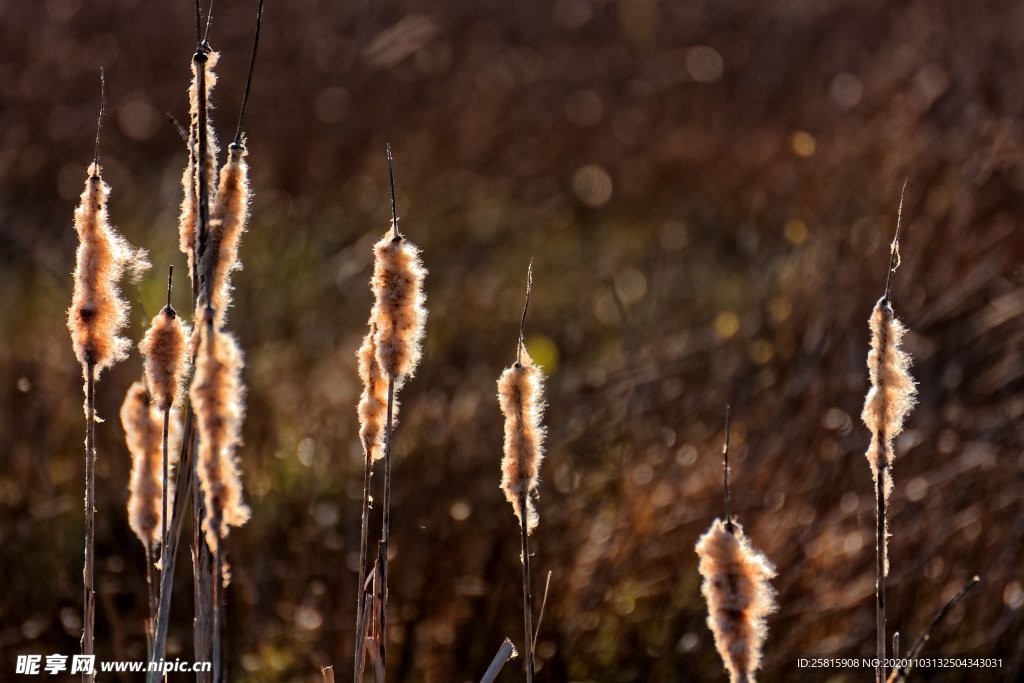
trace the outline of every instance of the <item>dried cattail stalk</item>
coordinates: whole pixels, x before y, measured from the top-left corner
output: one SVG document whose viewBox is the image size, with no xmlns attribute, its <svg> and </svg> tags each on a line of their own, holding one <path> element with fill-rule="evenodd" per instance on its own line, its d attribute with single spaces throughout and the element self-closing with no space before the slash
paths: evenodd
<svg viewBox="0 0 1024 683">
<path fill-rule="evenodd" d="M 125 358 L 130 347 L 130 340 L 119 335 L 128 319 L 128 305 L 121 297 L 118 284 L 127 269 L 131 279 L 136 280 L 149 266 L 145 251 L 131 246 L 109 223 L 107 209 L 108 187 L 101 177 L 99 164 L 93 163 L 89 168 L 84 190 L 75 213 L 75 227 L 79 237 L 72 303 L 68 313 L 68 324 L 75 353 L 83 368 L 93 366 L 97 379 L 102 370 Z"/>
<path fill-rule="evenodd" d="M 909 373 L 911 358 L 900 346 L 907 328 L 896 318 L 887 296 L 876 303 L 869 320 L 871 343 L 867 361 L 871 386 L 867 394 L 861 418 L 871 433 L 871 440 L 866 455 L 874 477 L 883 476 L 885 498 L 892 492 L 892 482 L 889 469 L 894 459 L 893 441 L 902 431 L 905 418 L 916 402 L 916 385 Z"/>
<path fill-rule="evenodd" d="M 215 324 L 218 328 L 223 326 L 231 299 L 230 274 L 240 268 L 238 249 L 241 235 L 246 229 L 250 193 L 248 177 L 248 166 L 245 160 L 247 153 L 244 143 L 232 143 L 229 147 L 228 160 L 221 169 L 217 194 L 211 212 L 209 238 L 206 246 L 207 252 L 203 277 L 206 281 L 203 285 L 199 301 L 200 306 L 214 308 L 217 317 Z"/>
<path fill-rule="evenodd" d="M 200 49 L 191 62 L 192 78 L 188 91 L 191 119 L 188 142 L 189 160 L 182 175 L 183 197 L 179 217 L 179 248 L 188 257 L 190 275 L 194 272 L 196 256 L 199 248 L 197 231 L 200 219 L 199 190 L 200 176 L 198 172 L 200 152 L 199 127 L 201 118 L 205 123 L 205 143 L 206 150 L 204 162 L 205 182 L 210 183 L 207 196 L 214 196 L 217 171 L 217 158 L 219 150 L 214 129 L 206 111 L 212 108 L 211 95 L 218 79 L 214 70 L 219 58 L 219 53 Z M 204 97 L 200 98 L 199 83 L 202 79 L 204 87 Z M 205 109 L 200 104 L 205 104 Z"/>
<path fill-rule="evenodd" d="M 384 374 L 395 381 L 397 387 L 413 375 L 421 356 L 421 347 L 427 313 L 423 291 L 423 282 L 426 272 L 419 258 L 419 249 L 393 228 L 374 245 L 375 263 L 371 285 L 376 301 L 373 320 L 376 330 L 376 355 Z"/>
<path fill-rule="evenodd" d="M 733 683 L 754 682 L 754 672 L 760 667 L 763 644 L 767 634 L 766 618 L 775 608 L 774 592 L 769 583 L 776 573 L 774 568 L 764 555 L 752 547 L 739 524 L 735 522 L 726 523 L 717 518 L 697 543 L 696 550 L 699 557 L 699 571 L 703 578 L 702 591 L 709 610 L 708 625 L 714 636 L 715 644 Z"/>
<path fill-rule="evenodd" d="M 120 411 L 120 419 L 125 432 L 127 446 L 132 458 L 132 468 L 129 489 L 128 513 L 130 527 L 143 544 L 150 549 L 161 543 L 161 527 L 163 511 L 162 462 L 163 454 L 163 411 L 151 399 L 150 393 L 143 382 L 137 380 L 129 387 Z M 176 412 L 171 420 L 169 441 L 172 445 L 180 442 L 180 422 Z M 176 456 L 172 456 L 170 463 L 172 467 L 176 462 Z M 173 499 L 173 485 L 167 494 Z"/>
<path fill-rule="evenodd" d="M 207 511 L 202 526 L 208 545 L 213 552 L 217 552 L 221 538 L 226 537 L 231 527 L 241 526 L 249 519 L 250 511 L 242 499 L 242 486 L 236 454 L 244 411 L 244 388 L 239 374 L 243 365 L 241 353 L 232 335 L 222 332 L 214 334 L 211 313 L 208 311 L 206 325 L 201 337 L 194 378 L 190 393 L 190 397 L 195 411 L 199 440 L 197 471 Z"/>
<path fill-rule="evenodd" d="M 168 305 L 155 316 L 139 347 L 145 359 L 144 367 L 147 385 L 153 398 L 153 403 L 161 410 L 167 410 L 179 403 L 182 395 L 182 385 L 186 367 L 185 348 L 187 339 L 190 333 L 188 326 L 183 323 L 173 308 Z"/>
<path fill-rule="evenodd" d="M 886 647 L 886 611 L 885 600 L 886 578 L 889 572 L 887 503 L 893 487 L 891 469 L 894 459 L 893 440 L 902 430 L 905 417 L 915 402 L 916 387 L 909 373 L 910 357 L 901 349 L 901 342 L 906 330 L 895 317 L 890 302 L 892 276 L 900 262 L 899 238 L 906 181 L 901 195 L 894 238 L 890 246 L 890 255 L 884 293 L 874 308 L 869 321 L 871 344 L 867 362 L 871 384 L 862 413 L 862 420 L 871 432 L 871 440 L 866 453 L 874 480 L 876 511 L 876 683 L 882 683 L 886 677 L 885 657 Z"/>
<path fill-rule="evenodd" d="M 535 529 L 539 521 L 533 500 L 537 490 L 539 470 L 543 457 L 543 443 L 545 432 L 541 419 L 544 406 L 542 371 L 535 365 L 527 352 L 523 349 L 520 360 L 505 370 L 498 380 L 498 395 L 500 407 L 505 419 L 501 487 L 512 506 L 521 524 L 525 524 L 528 534 Z M 522 510 L 522 501 L 525 497 L 527 509 Z"/>
</svg>

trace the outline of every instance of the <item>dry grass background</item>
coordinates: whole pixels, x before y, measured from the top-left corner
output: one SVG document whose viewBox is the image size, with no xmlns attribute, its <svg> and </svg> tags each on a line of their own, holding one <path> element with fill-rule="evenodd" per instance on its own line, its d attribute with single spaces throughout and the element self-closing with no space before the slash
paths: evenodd
<svg viewBox="0 0 1024 683">
<path fill-rule="evenodd" d="M 763 680 L 790 680 L 800 653 L 870 655 L 874 647 L 873 486 L 862 456 L 869 436 L 857 420 L 866 386 L 867 317 L 880 292 L 899 189 L 908 176 L 902 264 L 893 289 L 920 385 L 920 402 L 899 441 L 890 519 L 889 627 L 909 639 L 975 571 L 985 580 L 934 634 L 935 651 L 1004 658 L 1000 673 L 952 672 L 943 680 L 1015 680 L 1024 670 L 1024 270 L 1024 122 L 1024 5 L 1007 1 L 771 3 L 558 0 L 550 4 L 301 1 L 269 4 L 248 125 L 255 200 L 231 325 L 247 350 L 249 397 L 241 461 L 253 520 L 234 534 L 226 656 L 239 681 L 315 680 L 324 662 L 344 671 L 351 652 L 362 464 L 354 407 L 360 391 L 354 361 L 369 304 L 370 245 L 389 224 L 384 143 L 394 144 L 402 227 L 423 250 L 431 312 L 418 379 L 405 390 L 394 465 L 391 664 L 394 681 L 471 681 L 481 674 L 505 635 L 520 633 L 517 525 L 498 488 L 502 430 L 492 382 L 512 359 L 526 262 L 535 257 L 528 348 L 547 373 L 549 442 L 532 567 L 555 574 L 537 654 L 538 680 L 611 681 L 723 680 L 700 593 L 693 543 L 720 511 L 721 407 L 733 403 L 734 513 L 778 569 L 779 612 L 770 618 Z M 183 117 L 191 49 L 190 3 L 49 0 L 0 5 L 0 494 L 0 670 L 11 673 L 16 653 L 76 652 L 81 610 L 81 377 L 63 329 L 76 241 L 69 219 L 92 148 L 97 66 L 107 67 L 110 112 L 102 147 L 113 222 L 158 265 L 141 290 L 149 316 L 163 304 L 163 265 L 181 262 L 175 230 L 183 150 L 163 111 Z M 99 394 L 96 639 L 100 658 L 144 658 L 145 572 L 124 512 L 130 461 L 115 416 L 124 391 L 141 369 L 137 355 L 107 374 Z M 213 43 L 223 51 L 215 116 L 229 136 L 244 80 L 254 4 L 230 0 L 215 9 Z M 190 653 L 191 628 L 178 627 L 168 646 L 173 657 Z M 190 624 L 191 604 L 182 597 L 171 623 Z M 188 596 L 190 577 L 182 568 L 176 595 Z M 186 308 L 183 278 L 174 302 Z"/>
</svg>

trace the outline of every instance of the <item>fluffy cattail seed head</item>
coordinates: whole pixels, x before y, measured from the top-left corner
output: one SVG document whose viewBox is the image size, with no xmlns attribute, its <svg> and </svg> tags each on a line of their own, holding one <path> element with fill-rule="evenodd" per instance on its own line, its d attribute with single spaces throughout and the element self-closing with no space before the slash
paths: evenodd
<svg viewBox="0 0 1024 683">
<path fill-rule="evenodd" d="M 365 454 L 371 456 L 373 463 L 384 457 L 383 438 L 385 429 L 387 405 L 388 381 L 383 374 L 377 357 L 376 344 L 376 328 L 371 315 L 369 329 L 357 354 L 358 371 L 363 384 L 363 389 L 357 409 L 360 426 L 360 435 Z M 392 420 L 397 419 L 398 402 L 395 398 L 392 409 Z"/>
<path fill-rule="evenodd" d="M 242 421 L 244 416 L 244 390 L 240 375 L 243 364 L 241 353 L 233 337 L 226 332 L 213 333 L 212 314 L 209 310 L 200 339 L 195 371 L 190 396 L 195 412 L 199 437 L 199 448 L 197 470 L 207 509 L 207 517 L 202 521 L 207 543 L 213 552 L 217 550 L 221 538 L 226 537 L 231 527 L 241 526 L 249 519 L 250 511 L 242 499 L 242 486 L 236 451 L 240 442 Z"/>
<path fill-rule="evenodd" d="M 420 260 L 418 248 L 400 235 L 396 236 L 390 231 L 374 246 L 375 264 L 371 285 L 375 298 L 373 322 L 376 328 L 376 354 L 384 374 L 400 385 L 413 374 L 421 356 L 421 347 L 426 317 L 423 283 L 426 271 Z"/>
<path fill-rule="evenodd" d="M 714 636 L 715 644 L 733 683 L 754 682 L 754 672 L 760 667 L 763 644 L 767 634 L 766 616 L 775 610 L 774 592 L 769 583 L 776 573 L 774 568 L 764 555 L 752 547 L 739 524 L 733 521 L 730 528 L 717 518 L 708 530 L 697 542 L 696 551 L 699 557 L 699 571 L 703 578 L 702 591 L 708 607 L 709 614 L 707 623 Z"/>
<path fill-rule="evenodd" d="M 162 457 L 163 411 L 154 405 L 144 383 L 136 381 L 129 388 L 120 411 L 120 418 L 125 431 L 126 443 L 132 459 L 128 506 L 129 524 L 134 533 L 147 548 L 152 548 L 160 543 L 163 504 L 162 477 Z M 176 463 L 176 456 L 180 442 L 180 421 L 176 410 L 170 417 L 168 440 L 169 468 Z M 168 481 L 168 499 L 173 500 L 173 476 Z"/>
<path fill-rule="evenodd" d="M 172 307 L 165 307 L 156 315 L 139 346 L 145 360 L 144 366 L 146 381 L 152 395 L 154 405 L 161 410 L 167 410 L 178 403 L 182 394 L 182 384 L 186 367 L 185 359 L 186 341 L 189 331 Z"/>
<path fill-rule="evenodd" d="M 916 402 L 916 385 L 909 373 L 911 358 L 900 346 L 906 329 L 895 316 L 889 303 L 884 297 L 875 305 L 870 318 L 871 344 L 867 362 L 871 386 L 867 394 L 861 418 L 871 433 L 871 442 L 866 454 L 873 473 L 877 476 L 879 470 L 892 464 L 894 457 L 892 440 L 902 432 L 905 418 Z"/>
<path fill-rule="evenodd" d="M 240 268 L 238 249 L 241 235 L 246 229 L 250 194 L 248 178 L 247 151 L 243 144 L 232 144 L 229 148 L 228 160 L 221 169 L 217 193 L 211 213 L 209 238 L 206 249 L 203 292 L 199 303 L 204 306 L 208 304 L 217 312 L 215 324 L 218 328 L 223 325 L 231 297 L 230 274 Z"/>
<path fill-rule="evenodd" d="M 199 145 L 199 69 L 203 68 L 205 96 L 208 110 L 212 108 L 211 94 L 218 80 L 214 69 L 219 58 L 219 52 L 207 52 L 202 59 L 193 58 L 191 63 L 192 77 L 188 92 L 190 107 L 190 122 L 188 143 L 189 159 L 182 176 L 183 196 L 179 217 L 179 244 L 181 251 L 189 258 L 189 272 L 192 273 L 197 247 L 197 228 L 199 220 L 198 193 Z M 207 115 L 206 138 L 207 146 L 205 159 L 203 165 L 206 175 L 210 197 L 215 192 L 217 167 L 216 161 L 219 151 L 215 131 Z"/>
<path fill-rule="evenodd" d="M 541 421 L 544 406 L 543 393 L 543 373 L 533 362 L 528 353 L 523 348 L 520 361 L 507 368 L 498 379 L 498 397 L 501 410 L 505 418 L 501 487 L 521 523 L 526 525 L 528 533 L 538 526 L 539 518 L 533 500 L 538 485 L 540 464 L 543 458 L 543 443 L 545 431 Z M 527 510 L 521 510 L 521 496 L 526 492 Z"/>
<path fill-rule="evenodd" d="M 72 303 L 68 313 L 68 324 L 76 357 L 83 367 L 94 366 L 96 378 L 106 368 L 123 359 L 130 348 L 129 339 L 118 336 L 127 321 L 128 305 L 121 297 L 118 284 L 126 269 L 133 279 L 137 279 L 149 266 L 145 251 L 132 246 L 109 225 L 107 210 L 109 188 L 100 177 L 100 168 L 93 163 L 89 168 L 84 190 L 75 213 L 75 227 L 79 237 Z"/>
</svg>

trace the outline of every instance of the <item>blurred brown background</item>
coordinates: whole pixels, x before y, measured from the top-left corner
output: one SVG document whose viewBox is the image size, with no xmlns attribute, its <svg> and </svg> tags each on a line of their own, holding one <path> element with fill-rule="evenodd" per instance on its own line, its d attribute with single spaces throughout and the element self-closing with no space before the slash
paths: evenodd
<svg viewBox="0 0 1024 683">
<path fill-rule="evenodd" d="M 891 520 L 890 629 L 901 631 L 904 651 L 935 610 L 975 572 L 984 581 L 935 633 L 927 652 L 1003 658 L 999 671 L 918 672 L 920 680 L 1017 680 L 1024 671 L 1024 317 L 1024 120 L 1024 4 L 1008 0 L 883 2 L 594 0 L 401 2 L 269 0 L 247 124 L 256 196 L 230 323 L 247 352 L 248 416 L 241 459 L 253 520 L 232 535 L 227 649 L 232 679 L 252 681 L 315 681 L 321 664 L 350 668 L 361 469 L 354 406 L 359 392 L 353 359 L 369 309 L 370 245 L 389 225 L 384 142 L 394 145 L 402 227 L 424 250 L 430 313 L 423 364 L 403 392 L 394 486 L 391 674 L 394 681 L 477 681 L 505 634 L 522 641 L 516 521 L 497 487 L 502 432 L 493 382 L 512 359 L 527 262 L 536 259 L 527 345 L 548 372 L 549 438 L 533 564 L 535 587 L 554 572 L 538 649 L 539 681 L 725 681 L 707 626 L 692 546 L 722 508 L 720 450 L 724 404 L 734 406 L 734 508 L 755 542 L 779 567 L 780 611 L 771 618 L 762 680 L 863 680 L 869 672 L 798 672 L 795 659 L 811 654 L 870 656 L 874 640 L 873 498 L 859 413 L 866 388 L 867 315 L 881 292 L 900 188 L 907 177 L 902 267 L 895 274 L 895 308 L 908 327 L 921 401 L 899 442 Z M 184 118 L 193 30 L 191 2 L 43 0 L 0 3 L 0 679 L 11 679 L 17 653 L 76 653 L 81 619 L 83 428 L 81 381 L 64 325 L 76 244 L 70 221 L 92 152 L 100 64 L 107 70 L 109 110 L 101 143 L 113 220 L 133 243 L 147 247 L 156 266 L 140 292 L 150 316 L 159 308 L 165 264 L 182 265 L 175 228 L 185 150 L 163 112 Z M 129 463 L 116 410 L 141 365 L 136 354 L 99 383 L 98 650 L 101 659 L 144 659 L 145 587 L 141 546 L 129 531 L 124 510 Z M 210 41 L 222 53 L 215 119 L 223 140 L 235 129 L 256 0 L 219 0 Z M 169 655 L 190 658 L 191 576 L 181 552 Z M 137 291 L 130 287 L 134 338 L 141 333 Z M 175 301 L 186 309 L 186 280 L 179 278 Z M 512 665 L 501 680 L 521 679 Z"/>
</svg>

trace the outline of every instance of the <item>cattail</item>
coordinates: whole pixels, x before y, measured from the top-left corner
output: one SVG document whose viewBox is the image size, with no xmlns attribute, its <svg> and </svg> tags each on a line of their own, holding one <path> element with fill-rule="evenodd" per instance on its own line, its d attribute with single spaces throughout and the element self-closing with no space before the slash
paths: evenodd
<svg viewBox="0 0 1024 683">
<path fill-rule="evenodd" d="M 241 436 L 241 426 L 244 415 L 244 388 L 239 374 L 243 365 L 241 353 L 233 336 L 224 332 L 215 333 L 209 311 L 206 326 L 201 336 L 194 378 L 190 394 L 196 417 L 199 439 L 197 470 L 207 509 L 202 525 L 210 551 L 217 552 L 221 538 L 227 537 L 230 527 L 242 526 L 249 519 L 250 511 L 242 499 L 242 486 L 236 452 Z"/>
<path fill-rule="evenodd" d="M 891 245 L 884 294 L 874 307 L 869 322 L 871 341 L 867 362 L 871 386 L 866 397 L 861 418 L 872 434 L 866 454 L 873 476 L 876 510 L 876 683 L 882 683 L 886 677 L 886 579 L 889 572 L 887 503 L 893 487 L 891 468 L 894 461 L 893 439 L 902 431 L 904 419 L 915 402 L 916 387 L 909 373 L 910 357 L 900 347 L 906 329 L 895 317 L 890 301 L 892 275 L 900 264 L 899 238 L 906 181 L 900 199 L 895 234 Z"/>
<path fill-rule="evenodd" d="M 545 432 L 541 419 L 544 406 L 543 393 L 543 374 L 524 349 L 519 360 L 503 372 L 498 381 L 498 395 L 500 407 L 505 419 L 501 487 L 521 524 L 526 524 L 527 532 L 532 532 L 540 521 L 533 500 L 537 490 L 540 465 L 543 459 L 543 443 Z M 527 510 L 520 509 L 522 499 L 526 500 Z"/>
<path fill-rule="evenodd" d="M 363 389 L 357 409 L 360 427 L 360 435 L 364 452 L 373 463 L 384 457 L 383 446 L 387 406 L 388 384 L 382 372 L 376 350 L 376 327 L 371 317 L 369 328 L 357 353 L 358 372 L 363 384 Z M 397 418 L 398 400 L 392 399 L 392 420 Z"/>
<path fill-rule="evenodd" d="M 139 347 L 145 359 L 145 370 L 146 382 L 152 395 L 154 404 L 162 411 L 169 409 L 180 401 L 182 393 L 182 383 L 186 369 L 185 344 L 190 332 L 187 325 L 183 324 L 173 308 L 168 305 L 155 316 Z"/>
<path fill-rule="evenodd" d="M 129 387 L 120 411 L 120 419 L 125 432 L 127 446 L 132 458 L 132 468 L 129 489 L 128 515 L 130 527 L 148 550 L 162 543 L 161 531 L 163 509 L 162 456 L 163 411 L 151 399 L 150 393 L 143 382 L 137 380 Z M 180 442 L 180 423 L 176 419 L 171 422 L 171 443 Z M 171 465 L 175 463 L 176 457 L 172 454 Z M 173 498 L 173 487 L 168 493 Z"/>
<path fill-rule="evenodd" d="M 101 177 L 99 164 L 93 163 L 88 170 L 88 175 L 79 205 L 75 212 L 75 227 L 79 237 L 72 304 L 68 313 L 68 326 L 77 358 L 84 368 L 92 366 L 98 379 L 102 370 L 125 358 L 130 347 L 130 340 L 119 335 L 128 319 L 128 305 L 121 297 L 118 283 L 127 269 L 132 279 L 137 279 L 149 266 L 145 251 L 131 246 L 109 223 L 107 209 L 108 187 Z"/>
<path fill-rule="evenodd" d="M 867 394 L 861 418 L 871 433 L 871 440 L 866 455 L 874 477 L 883 476 L 884 492 L 887 499 L 892 489 L 892 481 L 889 471 L 894 459 L 893 441 L 902 431 L 905 418 L 916 402 L 916 385 L 909 373 L 911 358 L 900 346 L 907 329 L 895 316 L 887 296 L 876 303 L 869 320 L 871 343 L 867 361 L 871 386 Z"/>
<path fill-rule="evenodd" d="M 376 356 L 384 374 L 399 386 L 413 374 L 421 356 L 421 347 L 426 318 L 425 301 L 422 288 L 426 271 L 419 259 L 419 249 L 398 232 L 395 226 L 374 245 L 375 263 L 371 284 L 376 299 L 373 322 L 376 329 Z"/>
<path fill-rule="evenodd" d="M 532 260 L 528 269 L 526 298 L 520 325 L 515 364 L 504 370 L 497 383 L 499 406 L 505 418 L 501 487 L 520 522 L 523 600 L 524 646 L 524 666 L 527 683 L 533 683 L 535 668 L 533 641 L 536 635 L 532 623 L 532 597 L 530 569 L 529 535 L 540 521 L 534 504 L 543 452 L 544 428 L 541 424 L 543 409 L 543 373 L 534 364 L 525 348 L 524 339 L 525 322 L 532 290 Z"/>
<path fill-rule="evenodd" d="M 183 198 L 179 215 L 179 248 L 188 257 L 190 276 L 194 270 L 199 246 L 197 232 L 200 208 L 198 195 L 199 173 L 199 132 L 200 118 L 205 119 L 205 129 L 206 152 L 203 164 L 206 180 L 209 184 L 207 196 L 214 196 L 217 170 L 217 158 L 219 150 L 214 129 L 206 113 L 200 114 L 201 108 L 199 88 L 200 68 L 203 68 L 204 98 L 207 111 L 213 106 L 210 97 L 218 79 L 214 70 L 219 58 L 219 53 L 205 50 L 197 52 L 191 63 L 192 79 L 188 91 L 191 119 L 188 144 L 189 158 L 182 176 Z"/>
<path fill-rule="evenodd" d="M 247 153 L 244 143 L 232 143 L 229 147 L 228 160 L 221 169 L 218 189 L 211 213 L 209 237 L 204 276 L 208 281 L 204 285 L 199 304 L 203 306 L 210 305 L 216 312 L 215 324 L 218 328 L 223 325 L 230 302 L 231 291 L 230 276 L 233 271 L 240 268 L 238 250 L 241 234 L 245 231 L 248 214 L 249 196 L 248 166 L 245 160 Z"/>
<path fill-rule="evenodd" d="M 703 578 L 702 591 L 708 607 L 709 614 L 707 623 L 714 636 L 715 644 L 733 683 L 754 682 L 754 672 L 761 666 L 762 648 L 767 633 L 766 616 L 775 609 L 774 593 L 768 581 L 776 575 L 775 569 L 762 553 L 753 548 L 739 524 L 715 519 L 708 531 L 697 541 L 696 550 L 699 557 L 699 571 Z"/>
</svg>

